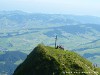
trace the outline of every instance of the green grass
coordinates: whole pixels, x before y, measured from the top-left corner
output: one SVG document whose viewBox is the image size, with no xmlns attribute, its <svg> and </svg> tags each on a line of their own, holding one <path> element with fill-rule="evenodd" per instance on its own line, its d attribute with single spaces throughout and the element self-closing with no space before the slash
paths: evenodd
<svg viewBox="0 0 100 75">
<path fill-rule="evenodd" d="M 95 68 L 95 71 L 99 73 L 97 74 L 100 75 L 100 66 L 99 68 Z"/>
<path fill-rule="evenodd" d="M 14 73 L 14 75 L 26 75 L 30 74 L 30 75 L 34 74 L 39 75 L 43 74 L 44 75 L 64 75 L 66 74 L 63 73 L 65 72 L 72 72 L 72 74 L 68 74 L 68 73 L 66 75 L 91 75 L 95 75 L 94 72 L 94 66 L 93 68 L 92 63 L 79 55 L 77 53 L 66 50 L 66 51 L 60 49 L 56 49 L 52 47 L 42 45 L 38 45 L 27 57 L 25 61 L 20 65 L 17 68 Z M 75 72 L 78 72 L 78 74 L 73 73 Z M 84 72 L 89 72 L 87 73 L 82 73 Z M 90 71 L 90 74 L 89 73 Z"/>
<path fill-rule="evenodd" d="M 24 61 L 20 59 L 20 60 L 17 61 L 13 64 L 18 65 L 22 63 Z"/>
<path fill-rule="evenodd" d="M 5 53 L 1 51 L 0 50 L 0 55 Z"/>
</svg>

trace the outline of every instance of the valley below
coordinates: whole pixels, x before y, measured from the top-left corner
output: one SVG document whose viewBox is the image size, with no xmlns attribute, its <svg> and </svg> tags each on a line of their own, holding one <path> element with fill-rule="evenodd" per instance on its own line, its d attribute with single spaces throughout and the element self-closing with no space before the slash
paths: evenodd
<svg viewBox="0 0 100 75">
<path fill-rule="evenodd" d="M 13 72 L 17 65 L 18 66 L 36 46 L 41 43 L 46 45 L 54 47 L 55 38 L 56 34 L 58 37 L 57 41 L 57 45 L 61 45 L 67 50 L 73 51 L 79 54 L 84 57 L 90 61 L 94 64 L 97 64 L 99 68 L 100 66 L 100 17 L 90 16 L 67 15 L 55 14 L 36 14 L 28 13 L 20 11 L 21 12 L 15 12 L 8 11 L 4 12 L 0 12 L 0 64 L 1 68 L 2 66 L 4 67 L 2 70 L 0 67 L 0 73 L 6 73 L 9 75 Z M 13 66 L 15 66 L 9 71 L 8 72 L 9 67 Z M 7 66 L 7 64 L 8 60 L 9 60 L 9 63 L 12 66 Z M 14 52 L 9 55 L 14 55 L 8 57 L 9 53 L 8 55 L 9 52 Z M 7 60 L 1 60 L 1 58 L 7 58 Z M 14 56 L 15 53 L 17 52 L 18 56 L 16 55 Z M 14 61 L 13 59 L 17 58 Z M 7 54 L 6 55 L 6 56 L 3 55 Z M 17 57 L 19 56 L 21 57 Z M 11 59 L 10 61 L 9 59 Z M 7 67 L 7 70 L 6 68 Z"/>
</svg>

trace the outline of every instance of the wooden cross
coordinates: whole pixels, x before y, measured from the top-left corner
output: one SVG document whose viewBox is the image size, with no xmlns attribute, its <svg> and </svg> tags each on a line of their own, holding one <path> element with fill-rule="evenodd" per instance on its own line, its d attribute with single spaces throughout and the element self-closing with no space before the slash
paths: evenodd
<svg viewBox="0 0 100 75">
<path fill-rule="evenodd" d="M 57 44 L 57 36 L 56 34 L 55 43 L 55 49 L 57 46 L 56 47 Z"/>
</svg>

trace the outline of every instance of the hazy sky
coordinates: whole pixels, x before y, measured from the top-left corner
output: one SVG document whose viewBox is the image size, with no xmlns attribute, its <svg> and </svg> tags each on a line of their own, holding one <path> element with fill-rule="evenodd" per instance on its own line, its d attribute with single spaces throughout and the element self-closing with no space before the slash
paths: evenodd
<svg viewBox="0 0 100 75">
<path fill-rule="evenodd" d="M 61 13 L 66 14 L 71 14 L 86 15 L 93 15 L 100 16 L 100 0 L 0 0 L 0 11 L 4 10 L 9 11 L 16 10 L 20 10 L 28 12 L 39 13 L 58 13 L 63 14 Z"/>
</svg>

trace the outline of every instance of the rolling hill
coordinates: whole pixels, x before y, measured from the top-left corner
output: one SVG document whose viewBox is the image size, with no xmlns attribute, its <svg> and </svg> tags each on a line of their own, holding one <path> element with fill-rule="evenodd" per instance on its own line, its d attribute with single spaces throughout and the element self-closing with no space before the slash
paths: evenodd
<svg viewBox="0 0 100 75">
<path fill-rule="evenodd" d="M 57 44 L 60 45 L 64 46 L 64 48 L 69 50 L 74 51 L 82 56 L 83 56 L 93 63 L 98 65 L 99 68 L 100 64 L 100 17 L 83 15 L 83 16 L 76 15 L 58 14 L 49 14 L 33 13 L 29 13 L 21 11 L 0 11 L 0 56 L 3 52 L 16 51 L 22 52 L 28 54 L 32 51 L 32 49 L 35 47 L 40 43 L 44 43 L 45 45 L 54 46 L 55 36 L 56 34 L 58 37 L 58 39 Z M 5 72 L 8 72 L 8 70 L 5 70 Z M 12 62 L 13 58 L 11 58 L 11 60 Z M 3 63 L 1 59 L 0 61 L 2 63 Z M 0 73 L 2 71 L 1 69 Z M 24 59 L 26 58 L 25 56 Z M 15 63 L 11 64 L 12 65 Z M 6 56 L 5 58 L 7 58 Z M 18 54 L 19 56 L 19 53 Z"/>
<path fill-rule="evenodd" d="M 92 65 L 92 63 L 82 57 L 76 53 L 71 51 L 65 50 L 65 51 L 61 49 L 56 49 L 52 47 L 46 46 L 39 44 L 41 45 L 39 45 L 36 47 L 34 49 L 27 57 L 23 63 L 18 66 L 14 72 L 14 74 L 12 75 L 97 75 L 100 73 L 96 71 L 93 70 L 95 69 Z"/>
<path fill-rule="evenodd" d="M 12 75 L 12 74 L 17 66 L 24 61 L 27 55 L 27 54 L 17 51 L 8 51 L 4 52 L 0 52 L 0 75 Z"/>
</svg>

